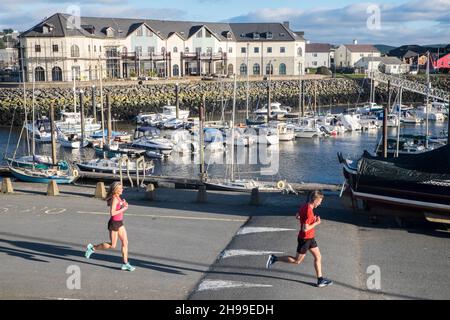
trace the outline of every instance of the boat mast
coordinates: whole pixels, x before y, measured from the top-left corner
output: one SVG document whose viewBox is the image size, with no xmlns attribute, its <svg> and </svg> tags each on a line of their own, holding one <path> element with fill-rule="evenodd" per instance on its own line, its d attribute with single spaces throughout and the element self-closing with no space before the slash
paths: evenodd
<svg viewBox="0 0 450 320">
<path fill-rule="evenodd" d="M 234 74 L 234 81 L 233 98 L 233 102 L 232 119 L 230 129 L 231 127 L 231 181 L 234 181 L 234 128 L 235 118 L 236 100 L 237 82 L 236 78 L 236 74 Z"/>
<path fill-rule="evenodd" d="M 250 118 L 249 117 L 249 43 L 247 43 L 247 55 L 246 59 L 247 71 L 247 75 L 246 92 L 246 119 Z"/>
<path fill-rule="evenodd" d="M 102 149 L 105 143 L 105 136 L 104 117 L 104 106 L 103 95 L 103 91 L 102 74 L 103 74 L 102 70 L 102 66 L 100 58 L 100 56 L 99 55 L 99 59 L 100 83 L 100 89 L 101 95 L 100 93 L 101 112 L 101 123 L 102 137 L 102 141 L 101 145 Z"/>
<path fill-rule="evenodd" d="M 34 156 L 35 154 L 35 77 L 33 72 L 33 78 L 32 97 L 32 155 Z M 34 157 L 33 158 L 33 166 L 34 164 Z"/>
<path fill-rule="evenodd" d="M 303 93 L 302 86 L 303 84 L 301 78 L 301 64 L 299 61 L 299 80 L 298 84 L 299 88 L 299 105 L 298 120 L 299 118 L 304 116 L 303 113 L 303 106 L 302 101 Z"/>
<path fill-rule="evenodd" d="M 425 148 L 428 149 L 429 144 L 428 146 L 429 122 L 429 98 L 431 87 L 430 79 L 429 66 L 430 54 L 428 50 L 427 55 L 427 87 L 426 106 L 426 125 L 425 144 Z"/>
<path fill-rule="evenodd" d="M 24 107 L 25 123 L 25 127 L 29 126 L 28 125 L 28 115 L 27 108 L 26 89 L 25 73 L 24 66 L 24 51 L 26 50 L 23 50 L 22 53 L 22 72 L 23 92 L 23 101 Z M 26 140 L 27 142 L 27 150 L 29 156 L 30 154 L 30 144 L 28 130 L 27 128 Z"/>
<path fill-rule="evenodd" d="M 397 134 L 396 152 L 396 156 L 398 159 L 399 155 L 399 151 L 400 135 L 400 121 L 401 113 L 402 97 L 403 89 L 404 88 L 400 87 L 399 98 L 398 119 Z"/>
<path fill-rule="evenodd" d="M 75 69 L 73 66 L 72 70 L 73 70 L 72 74 L 73 78 L 73 93 L 74 109 L 74 113 L 78 112 L 76 111 L 77 107 L 76 98 L 76 78 Z"/>
</svg>

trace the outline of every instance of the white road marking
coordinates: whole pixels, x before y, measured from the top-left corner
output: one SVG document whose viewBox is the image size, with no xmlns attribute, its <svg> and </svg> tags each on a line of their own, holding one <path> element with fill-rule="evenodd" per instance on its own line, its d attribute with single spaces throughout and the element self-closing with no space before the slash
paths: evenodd
<svg viewBox="0 0 450 320">
<path fill-rule="evenodd" d="M 205 280 L 198 286 L 198 291 L 215 290 L 227 289 L 234 288 L 255 288 L 272 287 L 272 285 L 257 284 L 241 282 L 234 281 L 214 280 Z"/>
<path fill-rule="evenodd" d="M 188 216 L 173 216 L 155 215 L 133 214 L 126 214 L 127 217 L 137 217 L 158 218 L 172 219 L 193 220 L 199 220 L 212 221 L 233 222 L 245 222 L 248 220 L 246 219 L 239 219 L 217 218 L 196 217 Z M 103 215 L 109 215 L 109 213 L 101 212 L 89 212 L 79 211 L 76 213 L 82 214 Z"/>
<path fill-rule="evenodd" d="M 282 254 L 285 252 L 267 251 L 262 251 L 242 250 L 226 250 L 221 253 L 220 258 L 223 259 L 236 256 L 255 256 L 275 254 Z"/>
<path fill-rule="evenodd" d="M 273 232 L 293 231 L 296 231 L 296 229 L 275 228 L 266 227 L 242 227 L 237 233 L 237 235 L 244 235 L 254 233 Z"/>
<path fill-rule="evenodd" d="M 54 209 L 49 209 L 43 212 L 46 214 L 50 215 L 54 215 L 63 213 L 68 210 L 64 208 L 52 208 Z"/>
</svg>

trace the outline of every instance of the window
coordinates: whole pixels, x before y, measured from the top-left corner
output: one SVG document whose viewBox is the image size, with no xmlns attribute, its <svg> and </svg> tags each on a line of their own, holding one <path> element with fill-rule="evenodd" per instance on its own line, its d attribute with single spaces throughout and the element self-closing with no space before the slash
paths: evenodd
<svg viewBox="0 0 450 320">
<path fill-rule="evenodd" d="M 199 54 L 203 53 L 202 52 L 202 48 L 201 47 L 197 47 L 196 49 L 196 53 Z"/>
<path fill-rule="evenodd" d="M 58 45 L 54 45 L 52 46 L 53 52 L 58 52 L 59 50 L 59 46 Z"/>
<path fill-rule="evenodd" d="M 176 63 L 173 67 L 173 76 L 178 77 L 179 75 L 179 67 Z"/>
<path fill-rule="evenodd" d="M 122 54 L 124 55 L 128 55 L 128 51 L 127 47 L 123 47 L 122 50 Z"/>
<path fill-rule="evenodd" d="M 258 40 L 260 39 L 260 34 L 255 32 L 254 34 L 253 32 L 253 39 Z"/>
<path fill-rule="evenodd" d="M 267 53 L 272 53 L 272 47 L 268 47 L 267 49 Z"/>
<path fill-rule="evenodd" d="M 317 66 L 318 65 L 317 61 L 314 61 L 312 62 L 313 66 Z"/>
<path fill-rule="evenodd" d="M 190 51 L 189 52 L 189 47 L 186 47 L 185 49 L 185 53 L 189 53 Z"/>
<path fill-rule="evenodd" d="M 273 39 L 273 35 L 272 32 L 268 32 L 266 35 L 266 38 L 269 39 Z"/>
<path fill-rule="evenodd" d="M 155 47 L 148 47 L 148 55 L 154 54 L 155 52 Z"/>
<path fill-rule="evenodd" d="M 280 53 L 285 53 L 286 52 L 286 48 L 284 47 L 280 47 Z"/>
<path fill-rule="evenodd" d="M 140 46 L 136 46 L 135 48 L 135 52 L 137 56 L 142 56 L 142 47 Z"/>
<path fill-rule="evenodd" d="M 94 52 L 97 52 L 97 48 L 95 44 L 94 47 Z"/>
<path fill-rule="evenodd" d="M 41 51 L 41 45 L 35 45 L 35 51 L 36 53 L 40 53 Z"/>
<path fill-rule="evenodd" d="M 197 33 L 196 37 L 198 38 L 202 38 L 203 36 L 203 29 L 202 29 L 198 32 Z"/>
<path fill-rule="evenodd" d="M 240 75 L 247 75 L 247 66 L 244 62 L 242 65 L 241 63 L 240 70 Z"/>
<path fill-rule="evenodd" d="M 279 67 L 279 74 L 282 75 L 286 75 L 286 65 L 283 63 L 281 63 Z"/>
<path fill-rule="evenodd" d="M 317 57 L 319 55 L 317 53 L 313 53 L 313 57 Z"/>
<path fill-rule="evenodd" d="M 150 29 L 146 28 L 146 36 L 148 37 L 152 37 L 153 35 L 153 33 Z"/>
<path fill-rule="evenodd" d="M 88 50 L 89 54 L 91 51 L 91 47 L 92 46 L 88 45 Z"/>
<path fill-rule="evenodd" d="M 222 53 L 223 51 L 222 47 L 219 47 L 218 49 L 218 53 Z"/>
<path fill-rule="evenodd" d="M 99 46 L 99 51 L 102 52 L 102 46 Z"/>
<path fill-rule="evenodd" d="M 62 81 L 62 71 L 60 67 L 54 67 L 52 70 L 52 81 Z"/>
<path fill-rule="evenodd" d="M 231 55 L 233 53 L 233 49 L 231 46 L 228 50 L 228 51 Z"/>
<path fill-rule="evenodd" d="M 35 70 L 35 81 L 45 81 L 45 70 L 41 67 L 36 67 Z"/>
<path fill-rule="evenodd" d="M 254 53 L 258 54 L 259 52 L 259 47 L 255 47 L 254 49 Z"/>
<path fill-rule="evenodd" d="M 253 66 L 253 75 L 260 75 L 260 65 L 257 63 L 256 62 Z"/>
<path fill-rule="evenodd" d="M 178 53 L 178 48 L 176 47 L 173 48 L 173 53 Z"/>
<path fill-rule="evenodd" d="M 227 38 L 228 40 L 232 40 L 232 33 L 230 32 L 227 33 Z"/>
<path fill-rule="evenodd" d="M 245 54 L 246 52 L 246 48 L 245 47 L 241 47 L 241 53 Z"/>
<path fill-rule="evenodd" d="M 266 75 L 270 75 L 269 74 L 273 75 L 273 65 L 270 63 L 266 65 Z"/>
<path fill-rule="evenodd" d="M 297 55 L 301 57 L 303 52 L 303 51 L 301 47 L 300 46 L 297 50 Z"/>
<path fill-rule="evenodd" d="M 114 35 L 114 29 L 110 28 L 109 27 L 106 31 L 107 38 L 108 37 L 113 37 Z"/>
<path fill-rule="evenodd" d="M 166 53 L 166 49 L 167 48 L 163 47 L 162 46 L 161 51 L 164 55 Z"/>
<path fill-rule="evenodd" d="M 212 47 L 208 47 L 207 50 L 207 54 L 210 55 L 211 55 L 213 50 L 212 51 Z"/>
<path fill-rule="evenodd" d="M 140 37 L 143 36 L 143 31 L 142 26 L 137 29 L 136 36 Z"/>
<path fill-rule="evenodd" d="M 210 32 L 207 30 L 205 30 L 205 37 L 207 38 L 211 38 L 212 35 L 211 32 Z"/>
<path fill-rule="evenodd" d="M 72 45 L 71 48 L 71 57 L 79 57 L 80 55 L 79 47 L 76 45 Z"/>
</svg>

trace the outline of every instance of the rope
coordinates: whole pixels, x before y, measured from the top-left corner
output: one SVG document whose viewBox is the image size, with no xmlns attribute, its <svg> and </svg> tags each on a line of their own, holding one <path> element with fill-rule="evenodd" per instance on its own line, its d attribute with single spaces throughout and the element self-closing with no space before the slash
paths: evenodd
<svg viewBox="0 0 450 320">
<path fill-rule="evenodd" d="M 5 151 L 4 156 L 3 158 L 5 159 L 7 155 L 8 150 L 10 142 L 11 135 L 14 122 L 15 115 L 17 107 L 15 107 L 14 110 L 13 114 L 12 121 L 9 134 L 8 139 L 8 140 Z"/>
</svg>

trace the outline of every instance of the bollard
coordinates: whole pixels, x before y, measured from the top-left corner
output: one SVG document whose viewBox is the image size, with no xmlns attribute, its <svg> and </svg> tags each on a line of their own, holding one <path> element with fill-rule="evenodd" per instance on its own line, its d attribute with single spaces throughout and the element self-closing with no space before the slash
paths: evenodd
<svg viewBox="0 0 450 320">
<path fill-rule="evenodd" d="M 197 197 L 197 202 L 199 203 L 203 203 L 207 202 L 207 197 L 206 186 L 202 185 L 200 186 L 199 187 Z"/>
<path fill-rule="evenodd" d="M 250 205 L 257 206 L 261 205 L 260 204 L 259 188 L 253 188 L 251 192 L 251 196 Z"/>
<path fill-rule="evenodd" d="M 104 183 L 105 182 L 98 182 L 96 186 L 95 194 L 95 198 L 104 200 L 106 197 L 106 189 Z"/>
<path fill-rule="evenodd" d="M 14 192 L 11 180 L 10 178 L 3 178 L 1 192 L 6 194 L 10 194 Z"/>
<path fill-rule="evenodd" d="M 155 201 L 156 196 L 155 187 L 152 183 L 151 183 L 147 185 L 146 192 L 146 196 L 147 200 L 151 201 Z"/>
<path fill-rule="evenodd" d="M 52 180 L 54 181 L 49 182 L 47 192 L 47 196 L 59 196 L 59 189 L 57 184 L 56 181 Z"/>
</svg>

